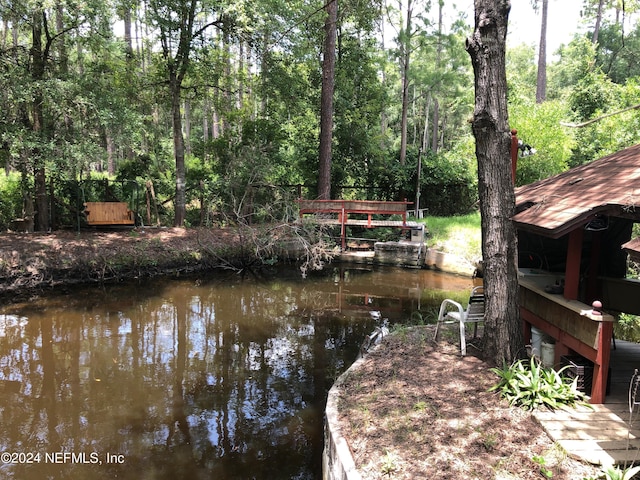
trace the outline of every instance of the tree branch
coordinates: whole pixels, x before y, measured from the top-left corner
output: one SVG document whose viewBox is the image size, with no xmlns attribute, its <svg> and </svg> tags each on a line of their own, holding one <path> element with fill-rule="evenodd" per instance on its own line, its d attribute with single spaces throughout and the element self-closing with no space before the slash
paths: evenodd
<svg viewBox="0 0 640 480">
<path fill-rule="evenodd" d="M 624 108 L 624 109 L 609 113 L 581 123 L 559 122 L 561 126 L 572 128 L 582 128 L 589 125 L 609 117 L 613 116 L 632 110 L 640 108 L 640 103 L 632 106 Z"/>
</svg>

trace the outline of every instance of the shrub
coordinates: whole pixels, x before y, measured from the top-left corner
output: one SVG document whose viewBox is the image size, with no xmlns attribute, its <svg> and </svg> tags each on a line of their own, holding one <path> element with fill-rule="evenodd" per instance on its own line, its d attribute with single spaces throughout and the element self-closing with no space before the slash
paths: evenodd
<svg viewBox="0 0 640 480">
<path fill-rule="evenodd" d="M 535 357 L 531 357 L 530 361 L 524 360 L 518 360 L 508 367 L 505 363 L 502 368 L 494 368 L 490 369 L 500 378 L 499 383 L 493 386 L 489 391 L 497 391 L 513 406 L 519 406 L 531 410 L 545 406 L 551 409 L 555 409 L 564 405 L 569 406 L 575 406 L 579 404 L 587 405 L 584 394 L 577 390 L 577 377 L 571 381 L 561 374 L 569 367 L 564 367 L 558 371 L 543 366 Z"/>
</svg>

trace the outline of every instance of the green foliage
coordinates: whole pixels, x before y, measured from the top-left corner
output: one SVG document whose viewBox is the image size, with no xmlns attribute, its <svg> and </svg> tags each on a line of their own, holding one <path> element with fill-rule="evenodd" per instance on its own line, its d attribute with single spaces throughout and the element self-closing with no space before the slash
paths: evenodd
<svg viewBox="0 0 640 480">
<path fill-rule="evenodd" d="M 632 480 L 634 476 L 640 473 L 640 466 L 629 467 L 622 469 L 619 467 L 611 465 L 607 465 L 602 467 L 602 474 L 606 480 Z"/>
<path fill-rule="evenodd" d="M 534 46 L 522 44 L 522 45 L 507 50 L 506 55 L 506 67 L 508 90 L 508 98 L 509 104 L 528 102 L 535 101 L 536 81 L 536 75 L 537 69 L 535 59 L 536 52 Z M 513 116 L 510 112 L 510 120 L 513 121 Z"/>
<path fill-rule="evenodd" d="M 407 187 L 411 185 L 412 175 L 415 183 L 415 175 L 417 171 L 417 158 L 415 150 L 407 151 L 407 159 L 405 165 L 401 165 L 398 160 L 398 156 L 381 158 L 380 160 L 370 167 L 367 185 L 377 185 L 379 191 L 377 199 L 384 200 L 397 200 L 402 197 L 407 197 Z"/>
<path fill-rule="evenodd" d="M 398 460 L 397 456 L 391 452 L 387 451 L 385 455 L 383 456 L 382 460 L 382 464 L 380 468 L 381 474 L 389 477 L 393 474 L 399 469 Z"/>
<path fill-rule="evenodd" d="M 477 202 L 477 166 L 475 156 L 468 149 L 471 143 L 459 142 L 456 148 L 450 151 L 439 154 L 430 153 L 423 155 L 421 181 L 421 208 L 428 208 L 429 214 L 437 216 L 452 216 L 470 213 Z"/>
<path fill-rule="evenodd" d="M 598 38 L 598 43 L 596 47 L 596 63 L 611 79 L 614 83 L 624 84 L 627 79 L 640 76 L 640 66 L 636 60 L 637 53 L 640 48 L 640 26 L 636 23 L 629 24 L 630 32 L 625 24 L 624 32 L 621 23 L 609 23 L 605 20 L 600 28 Z"/>
<path fill-rule="evenodd" d="M 559 51 L 560 59 L 557 63 L 549 66 L 548 71 L 549 78 L 548 83 L 549 91 L 554 93 L 550 98 L 564 98 L 569 94 L 573 86 L 577 85 L 579 81 L 592 72 L 595 61 L 595 47 L 588 36 L 582 36 L 576 38 L 567 45 L 561 47 Z"/>
<path fill-rule="evenodd" d="M 532 457 L 532 459 L 535 463 L 539 465 L 539 469 L 542 476 L 546 478 L 552 478 L 553 476 L 553 471 L 546 467 L 546 459 L 542 456 L 537 456 L 537 455 Z"/>
<path fill-rule="evenodd" d="M 151 173 L 151 158 L 147 155 L 140 155 L 135 158 L 125 160 L 118 166 L 116 178 L 119 180 L 135 180 L 139 178 L 148 178 Z"/>
<path fill-rule="evenodd" d="M 539 104 L 532 100 L 523 100 L 523 101 L 510 104 L 509 113 L 511 127 L 517 130 L 518 138 L 537 150 L 534 155 L 519 157 L 517 166 L 516 185 L 523 185 L 552 176 L 567 170 L 574 142 L 572 132 L 561 126 L 560 122 L 566 119 L 569 114 L 566 103 L 557 100 L 549 101 Z"/>
<path fill-rule="evenodd" d="M 380 113 L 383 109 L 386 98 L 384 88 L 380 81 L 375 64 L 368 60 L 375 53 L 375 44 L 372 39 L 353 37 L 347 37 L 342 40 L 341 50 L 337 63 L 336 86 L 334 105 L 335 114 L 332 179 L 333 185 L 361 185 L 370 174 L 369 169 L 371 165 L 380 162 L 385 153 L 380 143 Z"/>
<path fill-rule="evenodd" d="M 640 92 L 638 88 L 638 79 L 632 76 L 611 78 L 606 72 L 611 72 L 617 56 L 622 50 L 605 51 L 607 47 L 595 46 L 586 35 L 575 38 L 570 44 L 560 49 L 560 61 L 549 67 L 549 89 L 554 92 L 553 98 L 560 100 L 564 106 L 566 114 L 565 122 L 581 123 L 593 119 L 599 119 L 586 126 L 571 129 L 564 133 L 575 137 L 571 144 L 572 152 L 567 161 L 569 167 L 582 164 L 612 153 L 640 141 L 638 113 L 634 110 L 602 118 L 601 117 L 640 103 Z M 605 33 L 604 42 L 614 41 Z M 609 55 L 609 65 L 602 59 Z"/>
<path fill-rule="evenodd" d="M 213 23 L 207 30 L 193 29 L 192 45 L 178 54 L 181 2 L 155 1 L 138 20 L 140 37 L 130 51 L 119 31 L 114 28 L 133 4 L 90 1 L 78 4 L 62 0 L 58 2 L 18 2 L 0 6 L 16 41 L 6 42 L 0 61 L 0 83 L 5 107 L 0 114 L 0 162 L 24 175 L 23 193 L 35 194 L 31 175 L 36 165 L 45 165 L 48 183 L 54 183 L 54 214 L 72 217 L 78 198 L 65 182 L 85 179 L 93 172 L 117 173 L 117 180 L 153 182 L 160 210 L 170 215 L 176 185 L 168 70 L 185 60 L 179 99 L 185 136 L 187 214 L 191 225 L 210 217 L 214 210 L 234 210 L 232 198 L 257 205 L 286 195 L 272 186 L 305 183 L 304 196 L 314 198 L 318 164 L 319 101 L 324 12 L 308 2 L 273 0 L 222 2 L 198 0 L 195 5 L 198 26 Z M 332 174 L 333 196 L 395 200 L 405 197 L 413 200 L 419 183 L 421 207 L 436 215 L 467 214 L 477 202 L 477 172 L 474 145 L 467 122 L 473 111 L 473 72 L 466 52 L 460 47 L 469 31 L 469 17 L 450 3 L 443 4 L 445 23 L 438 25 L 436 4 L 414 13 L 413 32 L 406 32 L 397 6 L 376 1 L 341 4 L 335 83 Z M 640 141 L 640 118 L 636 111 L 613 117 L 577 132 L 559 126 L 561 120 L 577 121 L 640 102 L 637 65 L 633 63 L 640 29 L 634 27 L 625 33 L 624 42 L 616 25 L 602 23 L 599 45 L 594 46 L 586 36 L 576 38 L 561 50 L 560 60 L 549 65 L 548 102 L 535 106 L 535 49 L 524 45 L 508 51 L 507 65 L 511 125 L 539 154 L 520 161 L 518 185 L 542 178 Z M 401 115 L 401 40 L 411 40 L 407 159 L 403 166 L 398 161 Z M 34 71 L 33 18 L 42 19 L 43 40 L 52 39 L 41 71 Z M 395 24 L 398 35 L 381 45 L 378 28 L 381 16 Z M 416 179 L 418 151 L 423 148 L 422 178 Z M 21 209 L 19 202 L 3 202 L 2 211 Z M 433 142 L 436 104 L 438 108 L 437 142 Z M 252 194 L 244 197 L 243 187 L 251 184 Z M 36 127 L 35 112 L 41 110 L 42 120 Z M 159 35 L 164 32 L 166 56 Z"/>
<path fill-rule="evenodd" d="M 573 153 L 570 162 L 571 166 L 578 165 L 615 152 L 640 141 L 640 120 L 635 109 L 603 118 L 585 127 L 577 129 Z M 606 77 L 601 75 L 589 77 L 596 82 L 600 82 L 600 86 L 593 86 L 597 90 L 607 90 L 606 97 L 592 115 L 593 119 L 603 115 L 616 112 L 630 106 L 640 104 L 640 91 L 637 79 L 629 79 L 625 85 L 619 85 L 612 82 Z M 589 120 L 589 116 L 579 120 Z"/>
<path fill-rule="evenodd" d="M 528 410 L 540 408 L 544 406 L 552 409 L 556 409 L 562 406 L 575 406 L 579 404 L 587 405 L 584 394 L 577 390 L 577 377 L 569 382 L 561 373 L 569 367 L 564 367 L 558 371 L 543 366 L 534 356 L 529 361 L 521 359 L 516 361 L 511 365 L 504 364 L 502 368 L 492 367 L 491 371 L 499 377 L 499 382 L 489 390 L 496 391 L 513 406 L 518 406 Z"/>
<path fill-rule="evenodd" d="M 597 112 L 605 112 L 614 100 L 614 93 L 613 82 L 603 73 L 599 71 L 589 71 L 579 79 L 572 92 L 569 98 L 569 105 L 578 120 L 586 120 L 595 116 Z"/>
<path fill-rule="evenodd" d="M 614 328 L 615 338 L 633 342 L 640 343 L 640 317 L 636 315 L 621 313 L 618 317 L 618 321 L 614 323 Z"/>
<path fill-rule="evenodd" d="M 5 229 L 9 228 L 11 221 L 22 216 L 22 209 L 23 197 L 20 182 L 20 177 L 17 173 L 13 173 L 7 176 L 0 173 L 0 229 Z"/>
</svg>

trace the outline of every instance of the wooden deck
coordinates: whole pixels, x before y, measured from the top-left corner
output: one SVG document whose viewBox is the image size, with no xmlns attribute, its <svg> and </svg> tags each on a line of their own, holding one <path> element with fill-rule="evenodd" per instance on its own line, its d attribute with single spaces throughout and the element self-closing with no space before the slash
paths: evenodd
<svg viewBox="0 0 640 480">
<path fill-rule="evenodd" d="M 554 411 L 536 411 L 535 416 L 552 439 L 565 449 L 570 456 L 595 464 L 610 463 L 622 465 L 640 462 L 640 406 L 634 407 L 632 427 L 629 428 L 630 420 L 629 401 L 628 396 L 629 384 L 635 368 L 640 368 L 640 344 L 617 340 L 615 349 L 611 349 L 611 388 L 604 404 L 593 405 L 593 410 L 586 407 Z"/>
</svg>

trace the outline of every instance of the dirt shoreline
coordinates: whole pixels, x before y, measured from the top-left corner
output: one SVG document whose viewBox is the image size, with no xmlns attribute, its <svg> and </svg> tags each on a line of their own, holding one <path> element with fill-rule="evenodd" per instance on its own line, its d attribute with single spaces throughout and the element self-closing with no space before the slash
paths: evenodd
<svg viewBox="0 0 640 480">
<path fill-rule="evenodd" d="M 236 230 L 229 228 L 210 229 L 200 228 L 188 229 L 178 228 L 139 228 L 123 230 L 103 231 L 58 231 L 51 233 L 0 233 L 0 298 L 6 301 L 22 299 L 78 284 L 115 283 L 123 280 L 162 276 L 175 276 L 229 266 L 235 256 L 234 247 L 238 242 Z"/>
</svg>

